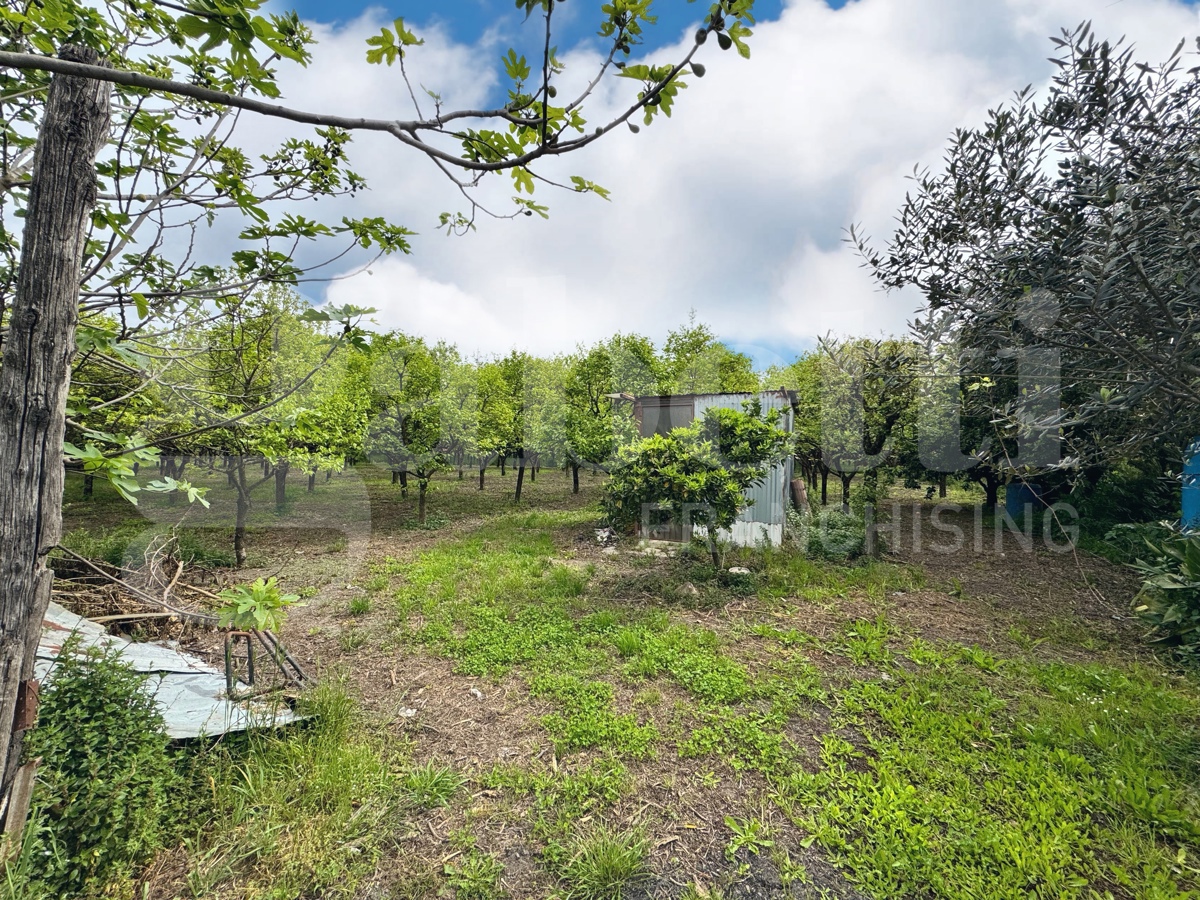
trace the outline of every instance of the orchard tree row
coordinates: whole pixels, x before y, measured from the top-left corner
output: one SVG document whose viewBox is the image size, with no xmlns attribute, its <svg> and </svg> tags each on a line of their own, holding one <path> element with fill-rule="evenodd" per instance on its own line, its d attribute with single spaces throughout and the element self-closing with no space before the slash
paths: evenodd
<svg viewBox="0 0 1200 900">
<path fill-rule="evenodd" d="M 638 436 L 629 397 L 646 394 L 757 391 L 761 385 L 749 358 L 724 346 L 696 317 L 670 333 L 660 349 L 643 336 L 620 334 L 571 354 L 539 358 L 516 350 L 500 358 L 468 358 L 452 345 L 398 332 L 370 332 L 356 325 L 335 328 L 288 287 L 266 286 L 242 298 L 219 299 L 211 309 L 195 309 L 163 330 L 145 329 L 132 341 L 105 340 L 121 326 L 110 314 L 86 316 L 87 334 L 100 335 L 77 355 L 69 402 L 68 453 L 87 480 L 106 475 L 131 501 L 145 489 L 203 497 L 188 479 L 188 464 L 220 465 L 237 495 L 236 557 L 244 560 L 244 530 L 253 491 L 268 478 L 274 479 L 277 505 L 283 506 L 289 473 L 304 473 L 312 490 L 318 473 L 340 470 L 347 462 L 368 459 L 388 466 L 404 494 L 415 481 L 420 521 L 424 522 L 429 481 L 439 470 L 477 471 L 481 490 L 490 464 L 516 468 L 515 499 L 545 463 L 570 468 L 575 492 L 581 465 L 606 468 L 620 447 Z M 146 464 L 157 465 L 156 479 L 137 478 Z"/>
</svg>

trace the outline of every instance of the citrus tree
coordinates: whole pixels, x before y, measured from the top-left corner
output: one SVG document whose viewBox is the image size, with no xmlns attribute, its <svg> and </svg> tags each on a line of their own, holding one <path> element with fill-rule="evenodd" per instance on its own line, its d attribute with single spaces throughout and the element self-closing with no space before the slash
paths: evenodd
<svg viewBox="0 0 1200 900">
<path fill-rule="evenodd" d="M 663 435 L 657 434 L 620 449 L 615 468 L 604 490 L 603 505 L 606 516 L 617 527 L 630 531 L 654 513 L 663 513 L 670 521 L 706 526 L 707 542 L 714 567 L 721 565 L 716 531 L 731 528 L 741 510 L 750 504 L 743 492 L 765 479 L 768 469 L 791 451 L 790 435 L 778 427 L 781 410 L 769 410 L 764 417 L 759 400 L 748 401 L 744 411 L 709 408 L 702 419 Z"/>
<path fill-rule="evenodd" d="M 427 493 L 432 477 L 448 465 L 443 449 L 442 419 L 443 403 L 442 373 L 437 358 L 421 339 L 394 332 L 372 337 L 370 347 L 371 371 L 371 421 L 367 430 L 365 448 L 369 456 L 382 457 L 393 472 L 402 476 L 405 493 L 409 474 L 416 477 L 418 488 L 418 518 L 421 525 L 426 522 Z"/>
</svg>

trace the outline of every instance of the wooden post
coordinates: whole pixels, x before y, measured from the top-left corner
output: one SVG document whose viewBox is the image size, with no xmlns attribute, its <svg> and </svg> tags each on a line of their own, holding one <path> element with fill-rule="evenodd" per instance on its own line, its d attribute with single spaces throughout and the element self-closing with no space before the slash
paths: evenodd
<svg viewBox="0 0 1200 900">
<path fill-rule="evenodd" d="M 50 595 L 52 576 L 44 561 L 61 536 L 65 410 L 74 353 L 83 255 L 89 221 L 96 202 L 95 159 L 108 134 L 110 85 L 84 78 L 57 75 L 51 80 L 34 159 L 18 276 L 0 368 L 0 530 L 5 539 L 0 545 L 0 759 L 5 762 L 0 793 L 6 800 L 6 811 L 17 812 L 11 791 L 17 774 L 22 734 L 14 720 L 20 683 L 32 678 L 35 652 Z M 101 61 L 91 49 L 67 45 L 59 52 L 62 59 L 96 65 Z"/>
</svg>

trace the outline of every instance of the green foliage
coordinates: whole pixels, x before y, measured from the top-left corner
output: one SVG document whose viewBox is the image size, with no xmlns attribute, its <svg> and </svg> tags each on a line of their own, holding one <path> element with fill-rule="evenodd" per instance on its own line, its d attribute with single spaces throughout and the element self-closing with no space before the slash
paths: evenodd
<svg viewBox="0 0 1200 900">
<path fill-rule="evenodd" d="M 858 682 L 841 692 L 833 723 L 853 724 L 865 734 L 853 744 L 831 732 L 823 741 L 820 772 L 795 771 L 776 779 L 776 799 L 795 822 L 824 847 L 862 889 L 877 897 L 901 898 L 921 883 L 932 898 L 1094 897 L 1110 885 L 1129 897 L 1185 897 L 1194 875 L 1177 865 L 1177 846 L 1192 846 L 1197 830 L 1194 760 L 1189 757 L 1199 710 L 1196 701 L 1146 672 L 1120 673 L 1097 667 L 997 663 L 994 672 L 982 671 L 953 650 L 942 654 L 925 647 L 916 673 L 892 672 L 898 683 Z"/>
<path fill-rule="evenodd" d="M 505 867 L 495 856 L 471 851 L 458 861 L 445 865 L 444 872 L 447 885 L 454 889 L 457 900 L 490 900 L 503 896 L 503 890 L 499 882 Z"/>
<path fill-rule="evenodd" d="M 762 821 L 756 818 L 740 819 L 726 815 L 723 821 L 732 833 L 732 837 L 726 846 L 725 853 L 727 860 L 734 861 L 739 850 L 745 849 L 754 855 L 758 855 L 764 850 L 768 850 L 774 846 L 774 841 L 769 837 L 770 831 Z"/>
<path fill-rule="evenodd" d="M 382 457 L 392 470 L 408 469 L 425 488 L 436 472 L 447 467 L 442 426 L 443 386 L 442 368 L 437 354 L 430 350 L 423 340 L 393 332 L 385 335 L 374 335 L 371 340 L 371 402 L 372 416 L 365 443 L 368 455 Z"/>
<path fill-rule="evenodd" d="M 561 711 L 543 717 L 542 722 L 553 739 L 558 752 L 563 753 L 589 748 L 607 748 L 614 752 L 638 758 L 650 755 L 658 738 L 657 729 L 651 724 L 639 725 L 634 714 L 616 715 L 612 710 L 613 687 L 605 682 L 584 680 L 573 675 L 542 675 L 531 681 L 530 688 L 532 695 L 554 700 Z"/>
<path fill-rule="evenodd" d="M 606 516 L 615 526 L 628 529 L 640 524 L 648 508 L 661 511 L 671 521 L 682 522 L 687 514 L 690 523 L 708 527 L 710 547 L 717 565 L 714 530 L 731 527 L 741 509 L 748 504 L 742 492 L 766 477 L 767 468 L 785 455 L 790 447 L 789 436 L 777 427 L 779 410 L 771 410 L 764 418 L 759 401 L 749 401 L 745 411 L 711 408 L 693 425 L 649 437 L 620 451 L 617 467 L 605 488 L 603 506 Z"/>
<path fill-rule="evenodd" d="M 1178 533 L 1177 525 L 1169 520 L 1152 522 L 1119 524 L 1110 529 L 1099 543 L 1087 540 L 1087 531 L 1081 537 L 1081 542 L 1085 547 L 1117 564 L 1129 564 L 1145 554 L 1148 544 L 1153 545 L 1168 539 Z"/>
<path fill-rule="evenodd" d="M 38 727 L 27 736 L 26 753 L 42 759 L 32 812 L 36 865 L 30 890 L 41 890 L 58 897 L 99 895 L 110 881 L 129 875 L 175 835 L 176 795 L 182 783 L 168 752 L 163 720 L 146 688 L 146 677 L 132 671 L 114 651 L 82 650 L 78 639 L 67 640 L 56 664 L 53 677 L 42 693 Z"/>
<path fill-rule="evenodd" d="M 282 626 L 287 608 L 300 600 L 298 595 L 281 593 L 275 576 L 264 579 L 260 578 L 248 585 L 242 585 L 222 591 L 219 595 L 227 604 L 217 610 L 220 627 L 238 630 L 259 630 L 278 631 Z"/>
<path fill-rule="evenodd" d="M 1083 479 L 1071 493 L 1070 500 L 1078 509 L 1081 528 L 1092 534 L 1100 535 L 1117 525 L 1158 521 L 1177 515 L 1180 507 L 1181 484 L 1177 476 L 1159 471 L 1149 460 L 1135 461 L 1119 461 L 1106 470 L 1094 487 L 1089 488 Z"/>
<path fill-rule="evenodd" d="M 751 360 L 743 354 L 734 352 L 718 340 L 713 332 L 705 323 L 698 321 L 693 309 L 687 323 L 669 333 L 663 348 L 662 378 L 665 382 L 663 393 L 753 392 L 759 390 L 759 378 L 754 374 Z"/>
<path fill-rule="evenodd" d="M 787 717 L 777 712 L 740 714 L 729 708 L 720 708 L 700 714 L 699 720 L 679 744 L 679 755 L 685 758 L 719 755 L 734 772 L 757 771 L 769 775 L 783 771 L 788 763 L 790 751 L 782 731 Z"/>
<path fill-rule="evenodd" d="M 718 637 L 710 631 L 679 626 L 664 628 L 646 628 L 642 634 L 642 650 L 630 661 L 626 671 L 633 677 L 652 678 L 666 673 L 700 700 L 717 703 L 735 703 L 751 695 L 751 684 L 749 675 L 743 666 L 720 653 Z"/>
<path fill-rule="evenodd" d="M 232 896 L 251 898 L 304 897 L 353 898 L 393 844 L 392 838 L 411 797 L 400 783 L 406 746 L 393 735 L 384 737 L 371 729 L 339 683 L 325 682 L 303 698 L 300 710 L 311 717 L 303 724 L 285 729 L 265 729 L 196 749 L 191 761 L 192 797 L 196 809 L 184 842 L 190 867 L 186 881 L 193 897 Z"/>
<path fill-rule="evenodd" d="M 103 560 L 115 566 L 137 565 L 141 563 L 146 549 L 153 542 L 170 538 L 174 538 L 174 551 L 178 559 L 189 565 L 222 567 L 234 565 L 233 555 L 224 546 L 225 535 L 221 529 L 197 529 L 175 528 L 169 532 L 156 528 L 147 528 L 144 521 L 137 524 L 75 529 L 65 534 L 60 542 L 61 546 L 89 559 Z"/>
<path fill-rule="evenodd" d="M 366 54 L 367 62 L 374 64 L 385 63 L 390 66 L 399 59 L 404 58 L 404 47 L 423 45 L 424 41 L 407 29 L 402 18 L 396 18 L 393 24 L 394 30 L 384 27 L 379 35 L 368 38 L 366 43 L 371 47 Z"/>
<path fill-rule="evenodd" d="M 1166 642 L 1192 652 L 1200 650 L 1200 534 L 1173 532 L 1154 540 L 1146 539 L 1147 558 L 1140 558 L 1131 565 L 1143 578 L 1142 588 L 1136 600 L 1136 611 L 1153 625 L 1159 641 Z"/>
<path fill-rule="evenodd" d="M 881 615 L 876 621 L 860 620 L 847 623 L 842 630 L 842 646 L 849 657 L 858 665 L 890 663 L 891 654 L 887 647 L 887 642 L 890 636 L 890 629 L 885 618 Z"/>
<path fill-rule="evenodd" d="M 851 560 L 861 555 L 865 548 L 866 530 L 863 517 L 830 507 L 823 507 L 815 515 L 811 513 L 803 514 L 792 509 L 788 509 L 788 523 L 792 538 L 809 557 L 838 562 Z"/>
</svg>

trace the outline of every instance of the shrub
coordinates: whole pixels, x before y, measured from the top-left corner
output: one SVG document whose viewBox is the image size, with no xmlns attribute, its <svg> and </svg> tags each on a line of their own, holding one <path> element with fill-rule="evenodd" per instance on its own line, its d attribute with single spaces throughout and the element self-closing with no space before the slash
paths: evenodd
<svg viewBox="0 0 1200 900">
<path fill-rule="evenodd" d="M 1107 471 L 1094 487 L 1088 488 L 1085 482 L 1076 487 L 1070 499 L 1078 509 L 1083 527 L 1095 534 L 1102 534 L 1116 523 L 1141 523 L 1178 514 L 1180 499 L 1180 482 L 1178 478 L 1149 471 L 1150 466 L 1139 466 L 1129 462 L 1119 462 Z"/>
<path fill-rule="evenodd" d="M 788 509 L 788 523 L 793 539 L 809 557 L 834 561 L 845 561 L 856 558 L 864 552 L 866 533 L 865 524 L 860 517 L 844 513 L 837 509 L 825 508 L 817 515 L 798 513 Z"/>
<path fill-rule="evenodd" d="M 791 436 L 777 427 L 781 411 L 772 409 L 764 415 L 759 401 L 747 401 L 744 411 L 711 408 L 690 426 L 673 429 L 669 434 L 650 436 L 620 451 L 618 463 L 604 489 L 603 507 L 607 520 L 618 529 L 628 531 L 642 523 L 644 515 L 664 521 L 705 526 L 708 530 L 708 547 L 714 567 L 721 567 L 720 554 L 716 542 L 716 529 L 730 528 L 748 502 L 742 492 L 765 479 L 769 467 L 788 454 Z"/>
<path fill-rule="evenodd" d="M 298 595 L 281 593 L 275 576 L 265 579 L 260 578 L 251 584 L 239 586 L 222 591 L 219 595 L 227 604 L 217 611 L 220 626 L 241 630 L 255 629 L 277 631 L 281 628 L 288 607 L 300 600 Z"/>
<path fill-rule="evenodd" d="M 1159 642 L 1177 645 L 1192 652 L 1200 650 L 1200 534 L 1172 531 L 1156 539 L 1146 538 L 1145 544 L 1149 551 L 1148 558 L 1140 558 L 1130 566 L 1143 575 L 1143 586 L 1136 599 L 1136 611 L 1153 624 Z"/>
<path fill-rule="evenodd" d="M 172 799 L 182 784 L 169 754 L 164 722 L 151 696 L 143 689 L 146 677 L 131 670 L 113 650 L 80 649 L 76 638 L 66 643 L 42 696 L 38 726 L 28 734 L 26 749 L 30 757 L 42 756 L 31 818 L 42 826 L 35 839 L 34 853 L 40 858 L 30 887 L 60 897 L 101 895 L 104 885 L 130 872 L 164 845 L 172 829 Z"/>
</svg>

